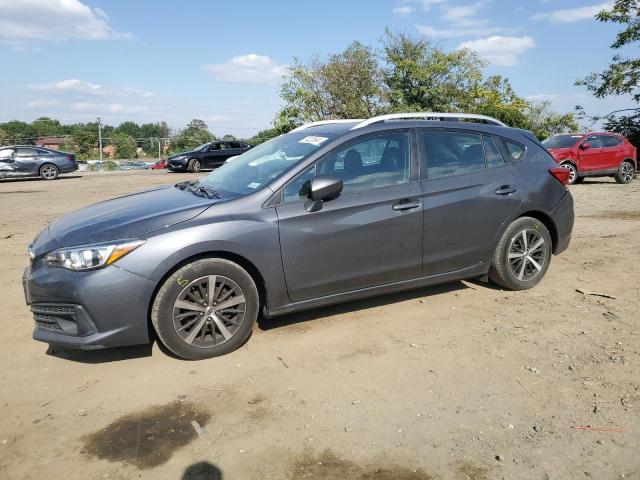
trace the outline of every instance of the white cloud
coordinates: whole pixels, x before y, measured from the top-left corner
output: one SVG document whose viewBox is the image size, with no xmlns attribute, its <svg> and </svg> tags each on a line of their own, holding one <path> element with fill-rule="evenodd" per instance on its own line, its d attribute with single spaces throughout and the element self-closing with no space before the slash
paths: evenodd
<svg viewBox="0 0 640 480">
<path fill-rule="evenodd" d="M 474 51 L 489 62 L 498 66 L 510 66 L 517 65 L 520 61 L 519 57 L 528 49 L 533 48 L 535 45 L 533 38 L 526 36 L 519 37 L 511 36 L 490 36 L 490 37 L 464 42 L 459 45 L 457 49 L 469 49 Z"/>
<path fill-rule="evenodd" d="M 430 10 L 432 6 L 445 3 L 448 0 L 418 0 L 418 1 L 422 6 L 422 10 L 426 12 Z"/>
<path fill-rule="evenodd" d="M 215 79 L 228 82 L 263 84 L 269 84 L 278 83 L 286 72 L 286 65 L 278 65 L 267 56 L 252 53 L 247 55 L 237 56 L 222 64 L 206 64 L 202 67 L 210 73 Z"/>
<path fill-rule="evenodd" d="M 586 20 L 590 20 L 594 19 L 596 14 L 603 10 L 612 8 L 613 4 L 612 2 L 606 2 L 595 5 L 587 6 L 569 9 L 563 9 L 535 14 L 532 19 L 537 21 L 546 20 L 553 24 L 571 23 Z"/>
<path fill-rule="evenodd" d="M 84 94 L 95 96 L 97 95 L 141 97 L 154 97 L 154 93 L 134 88 L 126 87 L 106 87 L 102 85 L 89 82 L 77 79 L 66 79 L 42 84 L 28 84 L 27 88 L 32 91 L 49 92 Z"/>
<path fill-rule="evenodd" d="M 490 22 L 485 19 L 478 19 L 474 18 L 476 14 L 488 4 L 492 0 L 481 0 L 472 4 L 455 6 L 449 7 L 445 9 L 445 12 L 442 18 L 456 26 L 479 27 L 486 25 Z"/>
<path fill-rule="evenodd" d="M 408 15 L 414 12 L 415 8 L 409 5 L 403 5 L 405 6 L 401 6 L 393 8 L 393 13 L 397 15 L 402 16 Z"/>
<path fill-rule="evenodd" d="M 46 40 L 63 41 L 74 38 L 98 40 L 116 38 L 131 38 L 130 34 L 116 32 L 110 25 L 108 18 L 102 9 L 91 8 L 78 0 L 0 0 L 0 38 L 7 43 L 18 45 L 25 42 Z"/>
<path fill-rule="evenodd" d="M 506 29 L 499 27 L 475 28 L 462 28 L 438 29 L 428 26 L 416 25 L 417 29 L 422 35 L 437 38 L 442 38 L 446 39 L 470 36 L 479 36 L 492 35 L 504 32 Z"/>
</svg>

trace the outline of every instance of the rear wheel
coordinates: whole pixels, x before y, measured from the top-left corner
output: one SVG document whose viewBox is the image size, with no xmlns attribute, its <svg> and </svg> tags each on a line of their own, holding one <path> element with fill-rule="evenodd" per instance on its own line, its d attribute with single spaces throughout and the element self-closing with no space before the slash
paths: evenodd
<svg viewBox="0 0 640 480">
<path fill-rule="evenodd" d="M 231 352 L 243 344 L 250 335 L 259 310 L 259 298 L 256 286 L 250 275 L 237 264 L 223 259 L 202 259 L 186 265 L 178 270 L 166 280 L 158 292 L 152 308 L 151 319 L 159 338 L 166 347 L 179 357 L 191 360 L 203 359 L 221 355 Z"/>
<path fill-rule="evenodd" d="M 632 162 L 628 161 L 624 161 L 620 166 L 618 171 L 614 177 L 617 183 L 624 184 L 630 183 L 633 179 L 635 174 L 634 170 L 634 166 Z"/>
<path fill-rule="evenodd" d="M 532 288 L 542 279 L 548 268 L 552 253 L 552 242 L 548 229 L 539 220 L 529 217 L 523 217 L 514 221 L 503 234 L 495 249 L 489 276 L 494 283 L 511 290 L 521 290 Z"/>
<path fill-rule="evenodd" d="M 565 163 L 560 165 L 560 167 L 568 169 L 570 171 L 569 178 L 567 183 L 570 185 L 576 183 L 578 178 L 578 173 L 576 167 L 571 163 Z"/>
<path fill-rule="evenodd" d="M 193 159 L 191 160 L 190 160 L 187 167 L 188 171 L 194 173 L 198 173 L 201 169 L 201 161 L 198 159 Z"/>
<path fill-rule="evenodd" d="M 55 180 L 59 175 L 59 171 L 58 167 L 52 164 L 45 164 L 40 167 L 39 173 L 40 177 L 46 180 Z"/>
</svg>

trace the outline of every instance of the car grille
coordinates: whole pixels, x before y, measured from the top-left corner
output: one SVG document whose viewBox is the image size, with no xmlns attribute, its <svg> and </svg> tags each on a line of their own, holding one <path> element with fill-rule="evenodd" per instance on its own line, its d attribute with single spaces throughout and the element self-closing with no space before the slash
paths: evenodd
<svg viewBox="0 0 640 480">
<path fill-rule="evenodd" d="M 96 331 L 88 315 L 82 307 L 78 305 L 42 304 L 32 304 L 31 309 L 37 328 L 51 331 L 62 334 L 74 336 L 83 336 Z"/>
</svg>

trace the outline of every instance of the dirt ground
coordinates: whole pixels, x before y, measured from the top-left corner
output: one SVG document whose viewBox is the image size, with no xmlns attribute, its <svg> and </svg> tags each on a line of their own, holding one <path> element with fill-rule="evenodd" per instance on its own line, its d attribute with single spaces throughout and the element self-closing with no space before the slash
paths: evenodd
<svg viewBox="0 0 640 480">
<path fill-rule="evenodd" d="M 0 479 L 330 479 L 409 480 L 432 479 L 640 479 L 640 314 L 638 307 L 640 272 L 640 178 L 625 187 L 603 178 L 572 187 L 577 215 L 571 249 L 554 259 L 544 281 L 531 291 L 504 292 L 489 284 L 462 282 L 371 299 L 260 322 L 248 344 L 232 354 L 207 361 L 187 362 L 170 357 L 157 345 L 84 353 L 48 348 L 31 339 L 32 319 L 24 301 L 20 277 L 28 261 L 26 246 L 49 221 L 66 212 L 100 200 L 155 185 L 180 181 L 189 175 L 148 171 L 69 176 L 58 181 L 0 181 L 0 279 L 3 334 L 0 339 Z M 204 429 L 198 436 L 191 420 Z"/>
</svg>

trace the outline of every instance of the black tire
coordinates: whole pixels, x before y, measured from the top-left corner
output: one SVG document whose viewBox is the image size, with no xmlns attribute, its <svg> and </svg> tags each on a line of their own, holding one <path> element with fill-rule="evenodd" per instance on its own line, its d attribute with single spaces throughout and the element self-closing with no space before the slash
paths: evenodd
<svg viewBox="0 0 640 480">
<path fill-rule="evenodd" d="M 50 163 L 46 163 L 40 167 L 39 172 L 38 171 L 40 177 L 45 180 L 54 180 L 58 178 L 59 174 L 59 168 L 55 165 Z"/>
<path fill-rule="evenodd" d="M 570 172 L 570 177 L 567 184 L 571 185 L 576 183 L 578 178 L 578 173 L 577 169 L 574 164 L 570 163 L 571 162 L 567 162 L 562 164 L 561 163 L 560 167 L 568 169 Z"/>
<path fill-rule="evenodd" d="M 550 264 L 552 253 L 552 240 L 548 230 L 543 223 L 533 217 L 522 217 L 512 222 L 503 234 L 495 248 L 489 273 L 489 278 L 495 283 L 509 290 L 522 290 L 534 287 L 544 276 Z M 510 253 L 520 256 L 519 249 L 531 252 L 521 256 L 510 259 Z M 527 245 L 523 245 L 523 231 L 528 238 Z M 541 246 L 533 250 L 539 239 L 543 240 Z M 529 258 L 534 259 L 531 263 Z M 521 263 L 517 263 L 521 259 Z"/>
<path fill-rule="evenodd" d="M 614 177 L 617 183 L 622 184 L 626 184 L 630 183 L 633 179 L 635 175 L 635 167 L 633 162 L 626 160 L 621 163 L 617 172 Z"/>
<path fill-rule="evenodd" d="M 213 258 L 198 260 L 182 267 L 168 277 L 159 290 L 152 306 L 151 320 L 161 342 L 172 352 L 179 357 L 189 360 L 205 359 L 230 353 L 242 345 L 250 335 L 259 312 L 259 296 L 255 283 L 250 275 L 236 263 L 224 259 Z M 228 294 L 228 290 L 223 292 L 223 283 L 232 284 L 239 288 L 244 300 L 244 308 L 242 318 L 238 321 L 239 325 L 226 323 L 224 327 L 231 329 L 235 328 L 228 339 L 219 328 L 217 322 L 221 320 L 228 321 L 218 312 L 193 313 L 194 317 L 178 320 L 174 319 L 174 314 L 178 317 L 186 315 L 175 303 L 185 295 L 185 290 L 190 289 L 193 282 L 200 282 L 203 277 L 214 277 L 220 280 L 220 292 Z M 196 322 L 191 331 L 183 328 L 190 321 Z M 175 322 L 186 322 L 180 327 L 184 333 L 179 333 Z M 188 341 L 195 329 L 199 330 L 195 337 Z M 214 291 L 219 287 L 213 279 Z M 217 336 L 223 343 L 214 343 Z M 215 302 L 208 309 L 215 310 Z M 213 321 L 215 315 L 220 317 Z M 209 292 L 205 292 L 205 298 Z M 186 335 L 185 339 L 180 335 Z"/>
<path fill-rule="evenodd" d="M 202 165 L 201 161 L 198 159 L 191 159 L 188 163 L 187 170 L 192 173 L 197 173 L 201 171 Z"/>
<path fill-rule="evenodd" d="M 583 183 L 586 177 L 582 176 L 578 176 L 575 181 L 574 183 L 576 184 L 580 184 Z"/>
</svg>

